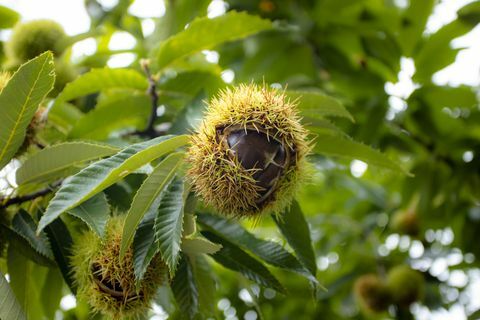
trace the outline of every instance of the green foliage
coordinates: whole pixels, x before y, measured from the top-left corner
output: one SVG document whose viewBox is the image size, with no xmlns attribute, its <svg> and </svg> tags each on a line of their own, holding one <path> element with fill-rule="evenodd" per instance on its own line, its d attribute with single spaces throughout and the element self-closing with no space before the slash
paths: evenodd
<svg viewBox="0 0 480 320">
<path fill-rule="evenodd" d="M 86 233 L 114 252 L 105 260 L 128 264 L 128 289 L 138 293 L 156 267 L 156 275 L 170 278 L 141 304 L 147 319 L 157 311 L 143 307 L 157 303 L 173 319 L 217 319 L 234 313 L 239 320 L 255 315 L 259 319 L 418 319 L 418 310 L 427 313 L 461 307 L 470 320 L 478 316 L 469 301 L 479 264 L 480 140 L 478 86 L 440 80 L 437 73 L 467 55 L 459 55 L 469 37 L 462 38 L 480 23 L 480 1 L 473 1 L 456 11 L 457 18 L 442 25 L 434 15 L 440 0 L 289 1 L 285 0 L 165 1 L 165 15 L 148 19 L 136 16 L 130 6 L 141 2 L 122 0 L 108 8 L 93 0 L 85 2 L 92 26 L 86 33 L 67 37 L 56 23 L 34 22 L 50 28 L 36 32 L 25 32 L 28 22 L 12 29 L 21 16 L 0 5 L 0 30 L 5 40 L 0 42 L 0 95 L 0 248 L 8 247 L 8 255 L 0 255 L 0 319 L 100 319 L 97 301 L 78 299 L 76 307 L 63 311 L 58 304 L 63 295 L 85 293 L 73 279 L 72 246 L 88 248 L 95 243 L 81 240 Z M 290 150 L 291 163 L 302 162 L 307 182 L 299 184 L 298 192 L 287 191 L 276 200 L 295 199 L 292 205 L 276 214 L 249 219 L 227 218 L 195 192 L 195 182 L 185 174 L 192 166 L 192 134 L 204 123 L 211 131 L 206 148 L 217 142 L 229 156 L 211 160 L 207 151 L 199 159 L 216 165 L 239 160 L 237 150 L 222 133 L 226 125 L 203 115 L 222 90 L 236 90 L 251 86 L 281 94 L 298 106 L 299 126 L 307 129 L 308 143 Z M 78 58 L 70 44 L 90 36 L 96 44 L 96 51 Z M 136 39 L 132 49 L 111 50 L 118 32 L 126 32 Z M 243 102 L 223 115 L 226 123 L 238 116 L 240 124 L 254 117 L 251 113 L 237 114 L 249 104 Z M 225 176 L 198 166 L 199 177 L 232 179 L 228 186 L 240 189 L 235 175 Z M 105 238 L 107 219 L 122 221 L 113 240 Z M 107 67 L 124 53 L 131 55 L 134 61 L 122 68 Z M 206 183 L 205 188 L 224 203 L 232 200 L 212 184 Z M 91 265 L 81 258 L 85 283 L 91 280 Z M 18 44 L 23 41 L 36 54 L 21 57 Z M 461 274 L 468 280 L 463 287 L 444 276 Z M 108 292 L 123 292 L 115 281 L 102 288 Z M 156 27 L 150 35 L 143 32 L 152 21 Z M 446 260 L 448 264 L 440 274 L 437 270 Z M 260 122 L 273 115 L 266 112 Z M 136 293 L 126 299 L 137 299 Z"/>
<path fill-rule="evenodd" d="M 52 53 L 44 53 L 38 57 L 22 65 L 9 81 L 6 86 L 0 93 L 0 118 L 4 119 L 0 131 L 0 168 L 2 168 L 10 161 L 22 144 L 25 137 L 27 128 L 35 113 L 39 105 L 47 94 L 53 87 L 55 77 L 53 71 L 54 70 Z"/>
<path fill-rule="evenodd" d="M 205 17 L 192 21 L 187 29 L 171 37 L 159 45 L 153 52 L 153 58 L 156 68 L 160 69 L 164 68 L 176 60 L 188 55 L 205 49 L 209 49 L 227 41 L 231 41 L 243 38 L 261 31 L 267 30 L 272 28 L 272 23 L 268 21 L 255 16 L 251 16 L 245 13 L 231 12 L 225 15 L 212 19 Z"/>
<path fill-rule="evenodd" d="M 0 315 L 2 319 L 9 320 L 18 320 L 27 319 L 23 311 L 3 274 L 0 271 L 0 291 L 2 295 L 2 301 L 0 304 Z"/>
</svg>

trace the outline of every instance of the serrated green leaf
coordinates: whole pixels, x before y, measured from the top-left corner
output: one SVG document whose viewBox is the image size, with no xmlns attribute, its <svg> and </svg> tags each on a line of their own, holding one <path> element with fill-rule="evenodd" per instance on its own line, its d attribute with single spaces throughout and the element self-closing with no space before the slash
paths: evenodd
<svg viewBox="0 0 480 320">
<path fill-rule="evenodd" d="M 401 172 L 405 174 L 410 175 L 407 170 L 404 169 L 399 165 L 380 152 L 368 146 L 345 137 L 337 136 L 320 132 L 315 132 L 317 135 L 313 150 L 315 153 L 341 157 L 354 160 L 355 159 L 361 160 L 371 165 L 397 172 Z"/>
<path fill-rule="evenodd" d="M 315 253 L 313 249 L 312 244 L 309 227 L 298 203 L 295 201 L 285 213 L 281 216 L 271 215 L 280 230 L 287 240 L 289 244 L 295 252 L 302 264 L 309 270 L 312 275 L 316 275 L 317 268 L 316 265 Z"/>
<path fill-rule="evenodd" d="M 47 257 L 43 255 L 33 248 L 31 244 L 24 237 L 20 235 L 15 231 L 0 223 L 0 227 L 3 233 L 8 236 L 9 240 L 9 246 L 13 248 L 17 251 L 22 253 L 26 257 L 39 265 L 48 266 L 54 266 L 55 262 Z"/>
<path fill-rule="evenodd" d="M 29 157 L 16 172 L 16 180 L 19 185 L 30 183 L 36 183 L 47 182 L 53 179 L 63 177 L 77 170 L 76 167 L 87 161 L 96 159 L 111 155 L 119 151 L 119 148 L 107 145 L 89 142 L 77 141 L 73 142 L 68 142 L 55 145 L 43 149 Z"/>
<path fill-rule="evenodd" d="M 272 28 L 272 23 L 268 20 L 241 12 L 230 11 L 224 15 L 211 19 L 207 17 L 198 18 L 191 23 L 188 28 L 167 39 L 163 42 L 153 51 L 152 60 L 156 69 L 162 69 L 176 60 L 196 52 L 206 49 L 212 48 L 222 43 L 229 41 L 237 40 L 262 31 L 267 30 Z"/>
<path fill-rule="evenodd" d="M 134 128 L 139 130 L 143 130 L 147 124 L 151 111 L 151 104 L 150 99 L 146 94 L 138 95 L 131 95 L 119 101 L 114 101 L 111 103 L 103 105 L 101 108 L 97 108 L 87 114 L 75 124 L 69 134 L 69 138 L 79 139 L 78 138 L 102 140 L 106 139 L 116 130 L 127 128 Z"/>
<path fill-rule="evenodd" d="M 66 283 L 70 289 L 73 294 L 76 294 L 76 287 L 75 283 L 73 279 L 73 272 L 70 267 L 70 258 L 73 254 L 71 249 L 72 249 L 73 242 L 72 238 L 68 229 L 64 223 L 61 219 L 57 219 L 48 225 L 45 229 L 45 231 L 48 237 L 52 251 L 58 266 Z"/>
<path fill-rule="evenodd" d="M 47 273 L 45 281 L 40 296 L 42 305 L 47 319 L 55 319 L 55 312 L 59 309 L 60 301 L 63 295 L 62 289 L 63 287 L 63 279 L 61 274 L 57 268 L 50 268 Z"/>
<path fill-rule="evenodd" d="M 195 237 L 193 238 L 186 238 L 182 240 L 181 248 L 183 253 L 190 254 L 213 254 L 220 250 L 222 247 L 221 245 L 214 243 L 204 238 L 200 237 Z"/>
<path fill-rule="evenodd" d="M 40 220 L 37 233 L 39 232 L 46 226 L 64 212 L 77 206 L 92 196 L 112 185 L 137 169 L 157 158 L 176 149 L 185 145 L 188 141 L 188 136 L 163 136 L 147 141 L 135 144 L 127 147 L 112 157 L 101 160 L 94 163 L 85 168 L 66 182 L 57 192 L 54 197 L 50 202 L 45 213 Z"/>
<path fill-rule="evenodd" d="M 30 215 L 26 211 L 21 210 L 14 217 L 12 221 L 12 229 L 19 235 L 27 241 L 34 250 L 43 256 L 51 260 L 55 259 L 54 258 L 46 236 L 43 232 L 39 235 L 36 234 L 36 225 L 34 221 Z"/>
<path fill-rule="evenodd" d="M 210 231 L 227 238 L 235 244 L 248 250 L 269 264 L 281 268 L 306 276 L 310 280 L 314 282 L 317 281 L 314 275 L 307 269 L 289 252 L 279 244 L 271 241 L 260 239 L 246 230 L 240 225 L 234 222 L 215 215 L 205 214 L 199 214 L 197 218 L 199 222 Z"/>
<path fill-rule="evenodd" d="M 162 162 L 157 165 L 149 176 L 144 181 L 138 190 L 134 198 L 130 208 L 127 214 L 124 226 L 120 252 L 120 256 L 122 259 L 132 241 L 137 227 L 145 214 L 150 210 L 165 187 L 171 180 L 182 161 L 184 154 L 182 153 L 174 153 L 165 158 Z M 158 209 L 158 203 L 155 209 L 154 207 L 153 210 Z"/>
<path fill-rule="evenodd" d="M 54 72 L 53 57 L 51 52 L 47 52 L 22 65 L 9 81 L 0 93 L 0 119 L 2 119 L 2 123 L 0 127 L 0 169 L 4 167 L 12 158 L 23 143 L 26 134 L 26 130 L 36 111 L 40 103 L 51 90 L 55 79 Z"/>
<path fill-rule="evenodd" d="M 78 218 L 85 222 L 90 228 L 90 229 L 96 233 L 101 237 L 103 237 L 106 224 L 110 216 L 110 209 L 106 197 L 104 193 L 99 193 L 84 202 L 78 206 L 69 210 L 68 212 L 69 214 Z"/>
<path fill-rule="evenodd" d="M 454 62 L 459 50 L 451 48 L 450 44 L 452 40 L 466 33 L 471 30 L 471 27 L 465 23 L 459 20 L 454 20 L 454 21 L 444 26 L 425 40 L 420 49 L 414 57 L 416 69 L 413 79 L 422 82 L 430 82 L 431 76 L 436 72 L 444 68 Z M 433 60 L 432 57 L 436 57 Z"/>
<path fill-rule="evenodd" d="M 184 195 L 184 181 L 177 177 L 169 185 L 162 195 L 154 227 L 155 231 L 155 239 L 163 259 L 169 268 L 171 274 L 174 274 L 178 262 L 181 246 L 181 241 L 183 221 L 184 205 L 185 200 Z"/>
<path fill-rule="evenodd" d="M 139 286 L 142 279 L 153 257 L 158 253 L 159 249 L 158 245 L 155 242 L 155 232 L 154 228 L 157 211 L 161 198 L 159 196 L 157 205 L 152 205 L 146 214 L 136 230 L 133 242 L 133 246 L 134 272 L 137 286 Z"/>
<path fill-rule="evenodd" d="M 197 286 L 199 305 L 199 309 L 200 313 L 205 317 L 214 317 L 215 313 L 215 301 L 214 297 L 216 292 L 216 283 L 211 265 L 209 263 L 203 255 L 196 255 L 192 260 L 191 258 L 193 268 L 194 276 Z"/>
<path fill-rule="evenodd" d="M 262 286 L 270 288 L 282 293 L 286 292 L 284 288 L 281 284 L 261 262 L 252 257 L 236 245 L 226 239 L 208 231 L 203 231 L 202 234 L 208 239 L 214 242 L 222 245 L 222 249 L 213 255 L 212 256 L 215 261 L 227 268 L 239 272 L 248 279 L 253 281 Z"/>
<path fill-rule="evenodd" d="M 101 91 L 106 89 L 117 88 L 130 88 L 145 91 L 148 87 L 148 82 L 145 76 L 138 72 L 132 69 L 113 69 L 105 68 L 103 69 L 94 69 L 80 76 L 73 81 L 67 84 L 55 101 L 55 105 L 83 96 Z"/>
<path fill-rule="evenodd" d="M 46 276 L 47 268 L 38 266 L 17 251 L 9 248 L 7 262 L 10 279 L 10 286 L 26 314 L 28 319 L 42 319 L 44 315 L 43 308 L 40 297 L 42 287 Z"/>
<path fill-rule="evenodd" d="M 302 114 L 312 117 L 318 117 L 322 118 L 331 116 L 336 117 L 341 117 L 346 118 L 354 122 L 354 118 L 347 110 L 339 100 L 319 92 L 307 91 L 286 91 L 285 95 L 292 100 L 298 101 L 298 107 Z"/>
<path fill-rule="evenodd" d="M 182 255 L 177 271 L 173 280 L 171 286 L 174 296 L 181 311 L 189 319 L 193 319 L 197 313 L 198 309 L 199 295 L 197 286 L 194 275 L 193 269 L 191 263 L 186 255 Z"/>
<path fill-rule="evenodd" d="M 5 29 L 13 27 L 17 22 L 20 18 L 20 15 L 15 11 L 9 8 L 0 5 L 0 29 Z"/>
<path fill-rule="evenodd" d="M 7 320 L 26 320 L 26 316 L 18 301 L 8 283 L 4 276 L 0 270 L 0 319 Z"/>
</svg>

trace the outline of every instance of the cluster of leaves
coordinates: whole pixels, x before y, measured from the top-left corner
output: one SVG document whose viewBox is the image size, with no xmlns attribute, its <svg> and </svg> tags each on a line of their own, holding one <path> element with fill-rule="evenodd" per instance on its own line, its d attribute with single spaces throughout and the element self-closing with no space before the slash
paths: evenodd
<svg viewBox="0 0 480 320">
<path fill-rule="evenodd" d="M 63 294 L 76 292 L 69 261 L 71 245 L 79 233 L 89 228 L 101 236 L 110 215 L 126 214 L 121 253 L 133 245 L 135 275 L 139 282 L 155 254 L 159 253 L 169 268 L 171 281 L 160 289 L 156 302 L 174 318 L 220 317 L 215 301 L 226 296 L 240 314 L 252 309 L 269 320 L 294 315 L 300 319 L 361 317 L 352 299 L 352 284 L 356 276 L 410 261 L 406 253 L 379 254 L 379 249 L 391 230 L 387 228 L 389 214 L 399 208 L 413 207 L 421 222 L 419 236 L 431 258 L 449 254 L 447 247 L 440 253 L 423 236 L 428 229 L 452 227 L 459 250 L 479 254 L 473 238 L 478 227 L 478 186 L 480 181 L 478 161 L 464 162 L 461 156 L 466 150 L 478 155 L 478 102 L 473 88 L 438 86 L 431 82 L 432 74 L 453 62 L 458 51 L 449 47 L 450 41 L 474 28 L 480 18 L 478 1 L 460 10 L 459 18 L 431 35 L 423 33 L 436 1 L 412 0 L 406 8 L 397 7 L 393 1 L 335 1 L 227 1 L 230 11 L 213 19 L 206 16 L 211 1 L 168 1 L 164 17 L 155 17 L 156 29 L 150 36 L 143 33 L 141 19 L 127 12 L 133 1 L 123 0 L 108 10 L 94 0 L 86 0 L 92 30 L 104 30 L 95 37 L 98 51 L 77 61 L 74 68 L 82 74 L 58 92 L 52 92 L 55 79 L 54 57 L 48 51 L 18 68 L 0 95 L 0 167 L 8 169 L 13 158 L 20 162 L 16 175 L 17 187 L 0 198 L 0 214 L 12 220 L 2 222 L 0 232 L 8 236 L 9 244 L 5 258 L 0 259 L 0 272 L 9 274 L 9 284 L 0 273 L 0 319 L 51 319 Z M 247 223 L 226 219 L 198 203 L 184 177 L 184 151 L 191 133 L 210 98 L 227 85 L 220 76 L 226 68 L 234 72 L 236 82 L 276 83 L 288 88 L 286 95 L 297 100 L 306 125 L 317 140 L 311 157 L 317 172 L 294 204 L 282 216 L 265 217 L 255 229 L 247 230 Z M 387 122 L 388 98 L 383 85 L 397 80 L 401 57 L 413 57 L 417 70 L 413 78 L 419 87 L 405 101 L 409 108 Z M 47 123 L 24 153 L 19 152 L 38 106 L 48 106 Z M 134 49 L 114 51 L 107 47 L 116 31 L 126 31 L 137 39 Z M 442 280 L 430 276 L 426 304 L 432 309 L 446 302 L 439 296 Z M 361 180 L 351 176 L 345 164 L 357 159 L 390 172 L 369 169 Z M 127 68 L 115 69 L 104 67 L 112 56 L 126 52 L 135 54 L 135 61 Z M 11 29 L 19 15 L 0 6 L 0 29 Z M 89 308 L 79 301 L 76 307 L 64 312 L 65 318 L 89 319 Z M 413 177 L 406 170 L 369 145 L 375 145 L 397 159 L 405 157 Z M 214 50 L 219 54 L 219 62 L 208 62 L 203 50 Z M 318 273 L 317 262 L 327 259 L 333 266 Z M 391 314 L 409 318 L 409 310 Z M 239 300 L 239 292 L 247 292 L 248 299 Z M 265 238 L 280 236 L 282 244 Z M 225 269 L 233 270 L 243 277 L 234 276 Z M 459 265 L 465 270 L 473 266 Z"/>
</svg>

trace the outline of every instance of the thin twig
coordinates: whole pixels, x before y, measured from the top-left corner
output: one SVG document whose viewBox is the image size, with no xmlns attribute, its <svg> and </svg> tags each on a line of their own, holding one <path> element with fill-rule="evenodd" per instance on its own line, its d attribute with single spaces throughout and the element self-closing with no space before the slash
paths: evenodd
<svg viewBox="0 0 480 320">
<path fill-rule="evenodd" d="M 156 82 L 154 78 L 151 74 L 149 67 L 149 63 L 148 60 L 142 60 L 141 63 L 143 69 L 147 77 L 149 85 L 147 91 L 151 99 L 151 111 L 148 123 L 145 129 L 140 131 L 135 131 L 135 134 L 142 136 L 146 136 L 152 138 L 159 136 L 158 132 L 156 132 L 155 127 L 154 128 L 157 117 L 158 98 L 159 99 L 156 89 Z"/>
<path fill-rule="evenodd" d="M 46 188 L 27 195 L 10 198 L 6 199 L 0 198 L 0 209 L 6 208 L 12 205 L 19 204 L 44 196 L 52 192 L 57 186 L 61 184 L 61 181 L 58 182 Z"/>
</svg>

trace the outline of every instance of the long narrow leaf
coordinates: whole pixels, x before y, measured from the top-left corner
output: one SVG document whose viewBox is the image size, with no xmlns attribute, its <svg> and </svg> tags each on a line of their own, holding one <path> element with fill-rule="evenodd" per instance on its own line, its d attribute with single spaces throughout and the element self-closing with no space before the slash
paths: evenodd
<svg viewBox="0 0 480 320">
<path fill-rule="evenodd" d="M 317 270 L 315 255 L 312 245 L 309 227 L 297 202 L 294 202 L 286 212 L 281 216 L 272 215 L 273 218 L 280 230 L 287 240 L 289 244 L 294 250 L 302 263 L 314 276 Z"/>
<path fill-rule="evenodd" d="M 116 147 L 88 142 L 75 141 L 71 142 L 63 143 L 48 147 L 34 154 L 28 158 L 16 172 L 16 180 L 18 184 L 35 183 L 46 182 L 52 179 L 61 177 L 71 172 L 72 168 L 88 161 L 111 155 L 119 151 Z"/>
<path fill-rule="evenodd" d="M 24 312 L 15 296 L 3 274 L 2 274 L 0 270 L 0 319 L 7 320 L 27 320 Z"/>
<path fill-rule="evenodd" d="M 0 117 L 1 121 L 0 130 L 0 169 L 4 167 L 11 159 L 15 154 L 24 141 L 26 130 L 36 111 L 40 103 L 53 87 L 55 78 L 54 73 L 53 57 L 51 52 L 47 52 L 21 66 L 0 93 Z"/>
<path fill-rule="evenodd" d="M 313 150 L 318 154 L 322 154 L 341 157 L 349 159 L 356 159 L 364 161 L 370 165 L 376 166 L 382 168 L 391 170 L 397 172 L 401 172 L 405 174 L 409 174 L 407 170 L 406 170 L 396 163 L 380 152 L 368 146 L 348 138 L 322 133 L 318 133 L 315 146 Z"/>
<path fill-rule="evenodd" d="M 158 197 L 164 188 L 170 181 L 173 177 L 184 156 L 183 153 L 176 153 L 170 155 L 154 168 L 153 172 L 146 178 L 138 190 L 135 196 L 125 221 L 120 251 L 120 257 L 122 258 L 133 239 L 136 228 L 143 217 Z"/>
<path fill-rule="evenodd" d="M 319 92 L 305 91 L 286 91 L 286 96 L 293 100 L 297 100 L 300 111 L 304 114 L 308 116 L 318 116 L 323 117 L 330 116 L 347 118 L 353 122 L 354 118 L 353 117 L 342 104 L 341 102 L 334 98 Z"/>
<path fill-rule="evenodd" d="M 85 168 L 63 185 L 50 202 L 45 213 L 40 220 L 37 232 L 39 232 L 46 226 L 58 217 L 60 214 L 77 206 L 89 198 L 120 180 L 132 172 L 155 159 L 184 145 L 189 141 L 187 136 L 164 136 L 144 142 L 132 145 L 113 156 L 94 163 Z"/>
<path fill-rule="evenodd" d="M 250 251 L 271 265 L 278 267 L 301 274 L 305 276 L 312 281 L 316 281 L 314 275 L 307 269 L 289 252 L 277 243 L 270 241 L 259 239 L 238 224 L 218 216 L 207 214 L 199 214 L 196 219 L 210 231 L 219 234 L 228 239 L 237 245 L 242 247 Z"/>
<path fill-rule="evenodd" d="M 78 218 L 85 222 L 89 227 L 101 237 L 103 237 L 104 232 L 107 221 L 110 216 L 110 209 L 106 197 L 104 193 L 99 193 L 78 206 L 68 211 L 69 214 Z"/>
<path fill-rule="evenodd" d="M 199 294 L 194 274 L 193 267 L 187 256 L 183 255 L 181 260 L 177 271 L 171 285 L 172 290 L 175 298 L 179 307 L 183 314 L 188 316 L 187 319 L 194 319 L 194 318 L 198 311 L 199 303 Z"/>
<path fill-rule="evenodd" d="M 154 66 L 159 69 L 164 68 L 174 61 L 188 55 L 202 50 L 211 48 L 222 43 L 243 38 L 261 31 L 267 30 L 272 28 L 272 23 L 268 20 L 242 12 L 242 13 L 231 11 L 224 15 L 211 19 L 207 17 L 198 18 L 191 23 L 187 29 L 171 37 L 161 44 L 153 53 Z"/>
<path fill-rule="evenodd" d="M 270 272 L 264 265 L 231 242 L 226 239 L 208 231 L 203 231 L 202 234 L 208 239 L 214 242 L 222 245 L 222 249 L 213 255 L 211 256 L 219 263 L 229 269 L 240 272 L 243 275 L 248 279 L 253 281 L 262 286 L 271 288 L 281 293 L 285 293 L 286 292 L 284 288 L 281 284 Z"/>
<path fill-rule="evenodd" d="M 180 252 L 183 221 L 184 205 L 185 200 L 184 195 L 184 184 L 183 179 L 175 178 L 167 188 L 162 197 L 155 222 L 155 238 L 163 259 L 169 268 L 171 274 L 174 274 L 178 261 Z"/>
</svg>

